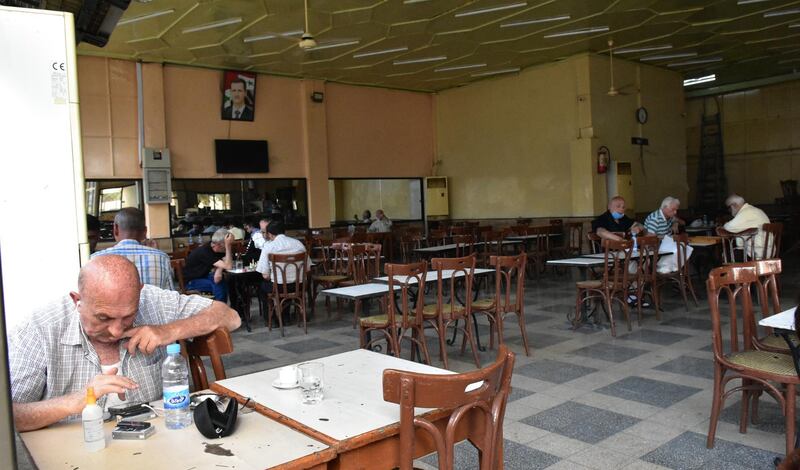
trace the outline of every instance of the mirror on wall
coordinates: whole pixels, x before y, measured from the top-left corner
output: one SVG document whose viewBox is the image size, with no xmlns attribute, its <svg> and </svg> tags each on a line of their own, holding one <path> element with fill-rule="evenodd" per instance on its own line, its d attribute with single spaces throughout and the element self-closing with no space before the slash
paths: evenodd
<svg viewBox="0 0 800 470">
<path fill-rule="evenodd" d="M 141 180 L 86 180 L 85 184 L 86 196 L 86 212 L 97 217 L 101 222 L 100 240 L 113 240 L 112 230 L 114 217 L 119 210 L 126 207 L 143 208 L 141 185 Z"/>
<path fill-rule="evenodd" d="M 331 224 L 350 224 L 357 220 L 363 221 L 364 212 L 369 211 L 372 219 L 374 219 L 376 209 L 382 209 L 388 218 L 394 221 L 417 221 L 422 220 L 423 209 L 422 192 L 422 180 L 418 178 L 388 178 L 384 179 L 329 179 L 329 188 Z"/>
</svg>

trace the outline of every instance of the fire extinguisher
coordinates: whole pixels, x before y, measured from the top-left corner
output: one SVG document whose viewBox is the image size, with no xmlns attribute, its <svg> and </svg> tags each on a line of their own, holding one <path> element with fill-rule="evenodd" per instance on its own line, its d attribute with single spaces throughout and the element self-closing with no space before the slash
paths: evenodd
<svg viewBox="0 0 800 470">
<path fill-rule="evenodd" d="M 603 174 L 607 172 L 610 161 L 610 150 L 605 146 L 601 146 L 597 152 L 597 174 Z"/>
</svg>

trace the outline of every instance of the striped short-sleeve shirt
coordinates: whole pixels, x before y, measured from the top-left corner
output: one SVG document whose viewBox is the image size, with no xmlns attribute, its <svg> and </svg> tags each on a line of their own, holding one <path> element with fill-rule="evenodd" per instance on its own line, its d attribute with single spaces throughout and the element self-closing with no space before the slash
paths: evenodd
<svg viewBox="0 0 800 470">
<path fill-rule="evenodd" d="M 654 234 L 660 236 L 670 235 L 672 231 L 673 218 L 667 219 L 665 218 L 661 209 L 657 209 L 648 215 L 645 220 L 644 225 L 648 233 Z"/>
<path fill-rule="evenodd" d="M 120 241 L 114 246 L 104 250 L 94 253 L 92 259 L 98 256 L 111 255 L 119 255 L 127 258 L 133 262 L 139 272 L 141 283 L 154 285 L 163 289 L 174 290 L 174 285 L 169 256 L 165 253 L 157 249 L 142 245 L 136 240 L 127 239 Z"/>
</svg>

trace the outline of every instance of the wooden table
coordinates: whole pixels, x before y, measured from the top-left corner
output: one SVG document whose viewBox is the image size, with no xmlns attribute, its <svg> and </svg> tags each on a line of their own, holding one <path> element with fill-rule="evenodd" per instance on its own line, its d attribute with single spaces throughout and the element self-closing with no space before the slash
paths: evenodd
<svg viewBox="0 0 800 470">
<path fill-rule="evenodd" d="M 238 415 L 236 431 L 228 437 L 212 440 L 201 435 L 194 425 L 180 430 L 167 430 L 162 416 L 151 421 L 156 428 L 156 432 L 146 440 L 111 440 L 111 432 L 115 424 L 110 422 L 105 424 L 107 447 L 100 451 L 91 453 L 84 450 L 82 428 L 81 423 L 60 424 L 36 431 L 21 433 L 20 437 L 37 467 L 43 470 L 55 469 L 106 470 L 149 470 L 220 469 L 227 468 L 236 470 L 274 468 L 285 470 L 297 470 L 306 469 L 321 470 L 329 468 L 327 463 L 335 458 L 336 452 L 329 445 L 258 413 L 252 412 Z"/>
<path fill-rule="evenodd" d="M 383 401 L 382 384 L 382 372 L 388 368 L 433 374 L 452 374 L 449 371 L 361 349 L 315 360 L 324 364 L 324 400 L 318 405 L 302 405 L 299 389 L 279 390 L 270 385 L 278 376 L 279 368 L 219 381 L 211 386 L 212 390 L 234 396 L 243 401 L 249 398 L 257 403 L 255 410 L 331 446 L 338 455 L 329 467 L 335 469 L 385 469 L 399 466 L 399 405 Z M 416 414 L 425 416 L 439 426 L 445 426 L 452 410 L 416 408 Z M 458 440 L 465 438 L 470 429 L 482 425 L 467 418 L 458 433 Z M 429 440 L 418 439 L 419 457 L 432 451 Z"/>
<path fill-rule="evenodd" d="M 228 281 L 229 293 L 231 300 L 231 305 L 239 314 L 243 321 L 248 332 L 252 331 L 250 323 L 250 308 L 252 297 L 250 290 L 252 286 L 258 287 L 263 281 L 263 277 L 261 273 L 249 268 L 238 269 L 224 270 Z"/>
</svg>

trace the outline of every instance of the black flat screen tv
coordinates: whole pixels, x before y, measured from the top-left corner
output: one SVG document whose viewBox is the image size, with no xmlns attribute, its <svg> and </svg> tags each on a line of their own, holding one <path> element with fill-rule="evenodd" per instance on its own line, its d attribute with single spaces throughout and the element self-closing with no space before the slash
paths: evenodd
<svg viewBox="0 0 800 470">
<path fill-rule="evenodd" d="M 263 140 L 229 140 L 215 139 L 216 157 L 216 173 L 269 173 L 268 150 L 268 142 Z"/>
</svg>

